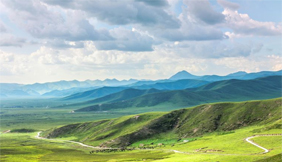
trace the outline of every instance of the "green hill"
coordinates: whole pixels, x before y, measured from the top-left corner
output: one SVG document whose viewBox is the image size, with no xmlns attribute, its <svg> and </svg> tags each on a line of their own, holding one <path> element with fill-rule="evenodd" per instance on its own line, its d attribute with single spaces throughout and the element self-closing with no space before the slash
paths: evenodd
<svg viewBox="0 0 282 162">
<path fill-rule="evenodd" d="M 97 104 L 86 107 L 76 110 L 76 112 L 91 111 L 106 111 L 115 109 L 136 108 L 157 107 L 163 105 L 168 105 L 172 109 L 197 105 L 212 102 L 241 101 L 259 99 L 266 99 L 278 97 L 281 97 L 281 76 L 269 76 L 271 77 L 260 78 L 252 80 L 231 80 L 214 82 L 194 89 L 179 90 L 160 92 L 141 96 L 123 101 L 116 102 L 112 103 L 105 103 L 101 105 Z"/>
<path fill-rule="evenodd" d="M 120 118 L 84 123 L 73 124 L 47 131 L 43 133 L 47 138 L 66 137 L 75 137 L 77 141 L 96 146 L 127 146 L 139 141 L 163 134 L 163 138 L 168 138 L 173 137 L 181 139 L 182 138 L 195 137 L 214 132 L 228 132 L 243 127 L 255 125 L 260 125 L 272 123 L 281 119 L 281 110 L 282 98 L 275 99 L 258 101 L 250 101 L 234 103 L 218 103 L 201 105 L 193 108 L 176 110 L 171 112 L 165 113 L 156 112 L 137 115 L 125 116 Z"/>
</svg>

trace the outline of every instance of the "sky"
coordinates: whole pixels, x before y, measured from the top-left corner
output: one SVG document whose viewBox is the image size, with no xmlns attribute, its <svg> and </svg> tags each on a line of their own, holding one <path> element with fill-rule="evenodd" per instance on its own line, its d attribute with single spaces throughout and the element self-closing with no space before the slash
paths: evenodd
<svg viewBox="0 0 282 162">
<path fill-rule="evenodd" d="M 55 0 L 0 0 L 0 83 L 20 83 L 24 84 L 49 82 L 63 80 L 91 80 L 98 79 L 103 80 L 107 78 L 126 79 L 162 79 L 167 78 L 179 71 L 185 70 L 194 75 L 224 75 L 240 71 L 252 72 L 265 71 L 276 71 L 282 69 L 282 0 L 276 0 L 161 0 L 65 0 L 61 1 Z"/>
</svg>

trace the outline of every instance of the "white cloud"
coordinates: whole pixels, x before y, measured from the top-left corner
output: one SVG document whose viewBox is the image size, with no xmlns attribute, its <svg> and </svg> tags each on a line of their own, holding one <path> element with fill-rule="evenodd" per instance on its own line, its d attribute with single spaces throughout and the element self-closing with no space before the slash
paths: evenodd
<svg viewBox="0 0 282 162">
<path fill-rule="evenodd" d="M 253 19 L 247 14 L 238 13 L 239 5 L 223 0 L 217 1 L 225 10 L 221 13 L 216 9 L 217 5 L 206 0 L 202 1 L 186 1 L 174 0 L 164 1 L 160 0 L 154 1 L 135 0 L 121 1 L 66 1 L 48 0 L 44 1 L 34 0 L 27 1 L 15 0 L 1 0 L 0 5 L 1 14 L 0 27 L 1 36 L 0 41 L 0 59 L 1 63 L 0 67 L 1 79 L 14 82 L 21 80 L 28 82 L 41 81 L 51 81 L 63 79 L 91 79 L 116 77 L 122 79 L 130 77 L 152 79 L 166 78 L 178 71 L 186 70 L 195 74 L 225 74 L 231 71 L 243 70 L 247 71 L 268 70 L 276 70 L 282 67 L 281 63 L 279 38 L 274 36 L 281 36 L 282 29 L 281 25 L 273 22 L 262 22 Z M 39 42 L 36 46 L 29 45 L 33 42 Z M 21 51 L 32 51 L 29 55 Z M 3 51 L 12 51 L 20 54 L 15 54 Z"/>
<path fill-rule="evenodd" d="M 182 13 L 179 15 L 179 19 L 181 22 L 181 27 L 178 29 L 155 29 L 149 28 L 149 32 L 158 37 L 160 37 L 170 41 L 192 41 L 197 40 L 195 41 L 215 40 L 220 40 L 228 38 L 219 28 L 215 26 L 202 24 L 194 21 L 194 20 L 189 14 L 188 10 L 184 9 Z"/>
<path fill-rule="evenodd" d="M 83 13 L 76 11 L 67 11 L 64 13 L 60 13 L 63 12 L 55 7 L 51 7 L 46 5 L 39 1 L 35 0 L 30 1 L 12 0 L 5 0 L 1 2 L 6 6 L 6 10 L 8 15 L 11 20 L 24 29 L 33 36 L 37 38 L 48 38 L 52 39 L 54 38 L 58 38 L 71 41 L 82 40 L 105 40 L 112 39 L 106 30 L 97 30 L 84 18 Z"/>
<path fill-rule="evenodd" d="M 144 33 L 141 33 L 137 30 L 133 28 L 135 30 L 130 30 L 122 28 L 116 28 L 111 30 L 110 29 L 110 33 L 115 39 L 116 40 L 108 41 L 101 41 L 95 42 L 96 48 L 100 50 L 112 50 L 131 51 L 151 51 L 153 50 L 152 46 L 155 42 L 153 38 L 148 35 Z"/>
<path fill-rule="evenodd" d="M 234 37 L 234 34 L 242 35 L 259 36 L 281 36 L 282 32 L 282 25 L 280 24 L 276 24 L 273 22 L 262 22 L 251 19 L 248 14 L 242 14 L 237 11 L 235 7 L 230 7 L 226 5 L 222 6 L 225 7 L 224 11 L 222 12 L 225 16 L 225 18 L 226 22 L 225 22 L 224 26 L 228 27 L 233 30 L 233 34 L 232 36 Z"/>
<path fill-rule="evenodd" d="M 0 39 L 0 46 L 8 46 L 21 47 L 26 43 L 26 39 L 22 38 L 16 37 L 10 34 L 2 34 L 2 35 Z"/>
<path fill-rule="evenodd" d="M 148 26 L 148 25 L 156 27 L 173 28 L 178 28 L 179 24 L 178 20 L 172 15 L 168 14 L 163 7 L 167 6 L 168 3 L 164 0 L 160 1 L 159 0 L 155 1 L 145 1 L 141 0 L 137 1 L 130 0 L 126 1 L 113 1 L 109 0 L 97 1 L 62 1 L 46 0 L 45 3 L 52 5 L 56 5 L 68 9 L 79 10 L 84 12 L 91 17 L 95 17 L 101 21 L 114 25 L 139 24 L 139 25 Z"/>
<path fill-rule="evenodd" d="M 240 6 L 236 3 L 225 1 L 227 0 L 217 0 L 218 4 L 219 4 L 223 7 L 227 9 L 232 10 L 234 11 L 239 9 Z"/>
<path fill-rule="evenodd" d="M 190 16 L 196 21 L 200 21 L 205 23 L 206 24 L 215 24 L 220 23 L 224 21 L 224 15 L 220 13 L 215 11 L 212 7 L 208 0 L 194 1 L 196 0 L 184 0 L 184 4 L 188 5 L 187 6 L 187 9 L 185 9 L 189 16 Z"/>
<path fill-rule="evenodd" d="M 1 21 L 0 19 L 0 33 L 4 33 L 7 32 L 7 28 L 6 27 Z"/>
<path fill-rule="evenodd" d="M 23 74 L 27 73 L 30 69 L 29 65 L 28 67 L 28 62 L 27 58 L 23 56 L 19 56 L 12 53 L 8 53 L 1 50 L 0 51 L 0 75 L 6 76 L 15 75 Z M 0 76 L 1 80 L 3 79 Z M 16 82 L 15 80 L 14 82 Z"/>
<path fill-rule="evenodd" d="M 246 43 L 246 41 L 241 42 L 232 40 L 226 41 L 221 41 L 217 40 L 219 41 L 212 41 L 194 42 L 196 41 L 191 42 L 187 42 L 169 43 L 160 47 L 166 47 L 173 52 L 174 52 L 179 56 L 183 57 L 198 58 L 215 58 L 234 57 L 246 57 L 252 54 L 259 53 L 263 46 L 263 44 L 259 43 Z"/>
</svg>

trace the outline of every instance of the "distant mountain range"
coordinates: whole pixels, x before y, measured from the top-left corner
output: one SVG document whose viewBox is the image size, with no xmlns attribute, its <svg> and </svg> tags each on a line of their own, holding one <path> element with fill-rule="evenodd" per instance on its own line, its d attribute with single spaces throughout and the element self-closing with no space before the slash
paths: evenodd
<svg viewBox="0 0 282 162">
<path fill-rule="evenodd" d="M 74 93 L 85 91 L 91 89 L 97 88 L 105 86 L 121 86 L 135 83 L 138 81 L 133 79 L 127 80 L 121 80 L 121 81 L 114 79 L 107 79 L 103 81 L 99 80 L 95 80 L 77 81 L 78 80 L 70 81 L 63 81 L 44 83 L 27 84 L 27 85 L 11 83 L 0 83 L 0 95 L 2 95 L 8 97 L 33 97 L 31 96 L 37 97 L 41 96 L 50 97 L 57 97 L 70 95 Z"/>
<path fill-rule="evenodd" d="M 114 100 L 118 102 L 112 102 L 101 104 L 96 104 L 89 106 L 76 110 L 77 112 L 84 111 L 106 111 L 116 109 L 121 109 L 141 107 L 154 107 L 164 105 L 169 105 L 171 109 L 176 108 L 192 106 L 211 102 L 234 101 L 240 101 L 258 99 L 266 99 L 278 97 L 281 97 L 281 76 L 271 76 L 250 80 L 240 80 L 234 79 L 214 82 L 195 88 L 189 89 L 158 92 L 147 94 L 140 95 L 134 98 L 131 97 L 127 98 L 123 97 L 123 101 Z M 123 91 L 117 93 L 110 96 L 106 96 L 102 99 L 96 99 L 96 101 L 106 101 L 105 99 L 110 99 L 114 96 L 121 96 L 121 92 L 122 93 L 132 93 L 133 89 L 129 90 Z M 131 95 L 123 95 L 122 96 L 133 96 Z"/>
<path fill-rule="evenodd" d="M 195 79 L 199 80 L 213 82 L 211 81 L 216 81 L 234 79 L 247 80 L 252 79 L 269 76 L 280 75 L 282 75 L 282 70 L 278 71 L 263 71 L 255 73 L 248 73 L 241 71 L 224 76 L 212 75 L 196 76 L 191 74 L 186 71 L 182 71 L 177 73 L 168 79 L 171 80 L 190 79 Z"/>
<path fill-rule="evenodd" d="M 21 97 L 63 97 L 71 95 L 75 95 L 75 93 L 82 93 L 82 92 L 99 88 L 106 86 L 111 87 L 124 87 L 138 89 L 149 89 L 153 88 L 161 90 L 179 90 L 187 88 L 193 88 L 197 87 L 213 82 L 217 81 L 235 79 L 246 80 L 269 76 L 282 75 L 282 70 L 278 71 L 265 71 L 254 73 L 238 72 L 224 76 L 213 75 L 197 76 L 191 74 L 186 71 L 182 71 L 177 73 L 168 79 L 151 81 L 150 79 L 146 81 L 142 80 L 134 80 L 136 79 L 125 80 L 107 79 L 102 81 L 100 80 L 93 80 L 79 81 L 75 80 L 71 81 L 63 81 L 44 83 L 27 84 L 27 85 L 11 83 L 0 83 L 0 97 L 3 98 L 12 97 L 16 98 Z M 118 91 L 114 91 L 113 92 L 109 92 L 106 94 L 112 94 Z M 87 98 L 84 99 L 95 99 L 90 96 Z M 101 97 L 104 95 L 95 97 Z"/>
</svg>

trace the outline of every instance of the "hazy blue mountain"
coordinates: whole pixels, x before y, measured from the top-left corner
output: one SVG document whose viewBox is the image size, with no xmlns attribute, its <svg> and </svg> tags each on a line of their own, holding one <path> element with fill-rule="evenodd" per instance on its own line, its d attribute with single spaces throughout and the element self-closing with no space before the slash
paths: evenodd
<svg viewBox="0 0 282 162">
<path fill-rule="evenodd" d="M 133 88 L 142 89 L 149 89 L 153 88 L 161 90 L 179 90 L 183 89 L 192 88 L 198 87 L 210 83 L 207 81 L 198 80 L 190 79 L 184 79 L 182 80 L 178 80 L 174 81 L 168 80 L 161 82 L 157 82 L 152 84 L 148 84 L 140 86 L 133 86 Z"/>
<path fill-rule="evenodd" d="M 196 76 L 189 73 L 187 71 L 183 70 L 184 71 L 181 71 L 177 73 L 169 78 L 171 80 L 175 80 L 190 79 L 198 79 L 199 77 L 200 76 Z"/>
<path fill-rule="evenodd" d="M 9 94 L 8 92 L 6 96 L 9 95 L 7 96 L 15 97 L 30 96 L 32 96 L 30 94 L 24 91 L 20 90 L 14 90 L 10 91 Z"/>
<path fill-rule="evenodd" d="M 62 90 L 79 87 L 81 88 L 92 87 L 112 86 L 120 86 L 134 83 L 135 82 L 137 81 L 133 80 L 125 80 L 119 81 L 115 79 L 107 79 L 103 81 L 99 80 L 95 80 L 91 81 L 92 80 L 83 81 L 79 81 L 75 80 L 71 81 L 64 81 L 45 83 L 37 83 L 29 85 L 25 85 L 23 88 L 24 90 L 31 89 L 36 91 L 42 94 L 48 92 L 50 92 L 54 90 Z"/>
<path fill-rule="evenodd" d="M 127 89 L 127 87 L 101 87 L 96 89 L 83 92 L 77 93 L 74 94 L 66 97 L 62 98 L 62 100 L 76 100 L 80 102 L 90 100 L 97 98 L 98 98 L 114 93 L 119 92 L 125 89 Z"/>
<path fill-rule="evenodd" d="M 191 74 L 186 71 L 182 71 L 177 73 L 168 79 L 170 79 L 170 80 L 189 79 L 194 79 L 206 81 L 212 82 L 217 81 L 233 79 L 247 80 L 264 77 L 278 75 L 282 76 L 282 70 L 278 71 L 263 71 L 255 73 L 248 73 L 241 71 L 224 76 L 212 75 L 196 76 Z"/>
<path fill-rule="evenodd" d="M 41 96 L 52 97 L 64 97 L 69 96 L 73 94 L 82 92 L 87 91 L 94 89 L 96 88 L 94 87 L 90 87 L 86 88 L 73 88 L 62 90 L 54 90 L 50 92 L 45 93 Z"/>
<path fill-rule="evenodd" d="M 132 84 L 127 85 L 126 87 L 136 87 L 146 85 L 151 85 L 157 83 L 171 82 L 171 80 L 165 79 L 163 80 L 153 80 L 155 81 L 151 80 L 146 80 L 138 81 Z"/>
<path fill-rule="evenodd" d="M 7 96 L 4 94 L 0 93 L 0 97 L 2 98 L 6 98 Z"/>
<path fill-rule="evenodd" d="M 83 105 L 88 105 L 97 103 L 114 102 L 125 100 L 147 94 L 152 93 L 161 92 L 161 90 L 177 90 L 189 88 L 193 88 L 201 86 L 206 84 L 210 82 L 198 80 L 192 80 L 188 79 L 186 80 L 178 80 L 174 81 L 168 80 L 161 80 L 161 82 L 148 81 L 144 82 L 147 84 L 140 84 L 143 86 L 131 86 L 133 87 L 128 86 L 128 88 L 118 92 L 104 96 L 105 97 L 98 98 L 96 97 L 97 90 L 101 91 L 99 89 L 86 92 L 74 94 L 70 96 L 66 97 L 68 101 L 73 100 L 77 100 L 78 103 L 70 105 L 67 107 Z M 92 99 L 89 101 L 86 101 L 88 99 Z M 92 100 L 93 98 L 97 98 L 96 99 Z M 137 84 L 133 84 L 131 85 L 135 85 Z M 104 92 L 101 93 L 104 94 Z M 150 83 L 155 83 L 153 84 Z"/>
<path fill-rule="evenodd" d="M 242 77 L 238 77 L 238 79 L 246 79 L 244 80 L 250 79 L 262 77 L 273 76 L 273 75 L 277 75 L 281 76 L 282 74 L 282 70 L 274 72 L 270 71 L 263 71 L 256 73 L 248 73 L 245 75 L 240 76 Z"/>
<path fill-rule="evenodd" d="M 282 70 L 278 71 L 265 71 L 254 73 L 238 72 L 224 76 L 213 75 L 197 76 L 191 74 L 185 71 L 182 71 L 177 73 L 168 79 L 152 81 L 148 80 L 142 80 L 140 81 L 132 79 L 128 80 L 121 80 L 121 81 L 114 79 L 96 80 L 76 81 L 78 80 L 68 81 L 63 81 L 42 83 L 28 84 L 4 83 L 0 83 L 0 92 L 3 97 L 15 97 L 20 96 L 22 97 L 27 96 L 40 97 L 40 95 L 44 96 L 64 96 L 72 94 L 77 92 L 81 92 L 87 90 L 87 88 L 94 88 L 106 86 L 112 87 L 116 86 L 120 86 L 139 89 L 148 89 L 152 88 L 161 89 L 169 89 L 167 90 L 190 88 L 200 86 L 209 82 L 234 79 L 248 80 L 263 77 L 277 75 L 282 75 Z M 181 81 L 173 83 L 172 81 L 187 80 L 187 79 L 194 80 L 201 80 L 199 81 L 189 81 L 188 80 L 186 84 L 185 81 Z M 75 90 L 71 88 L 73 88 L 78 88 Z M 79 90 L 81 87 L 81 91 Z"/>
<path fill-rule="evenodd" d="M 6 97 L 27 96 L 35 96 L 40 97 L 40 95 L 47 96 L 64 96 L 68 95 L 73 94 L 71 89 L 74 88 L 78 88 L 77 90 L 81 89 L 81 91 L 76 91 L 76 92 L 80 92 L 91 89 L 99 87 L 108 86 L 121 86 L 135 83 L 138 81 L 133 79 L 127 80 L 121 80 L 121 81 L 114 79 L 107 79 L 105 80 L 93 80 L 79 81 L 75 80 L 71 81 L 63 81 L 53 82 L 41 83 L 29 84 L 23 85 L 25 84 L 5 83 L 0 83 L 0 88 L 1 94 L 5 95 Z M 66 90 L 67 91 L 62 91 L 62 90 Z"/>
<path fill-rule="evenodd" d="M 243 71 L 237 71 L 239 72 L 232 73 L 226 76 L 229 77 L 238 77 L 243 76 L 249 74 L 247 72 Z"/>
<path fill-rule="evenodd" d="M 2 91 L 7 90 L 15 90 L 24 85 L 20 84 L 14 83 L 0 83 L 0 89 L 1 91 L 4 90 Z"/>
<path fill-rule="evenodd" d="M 167 105 L 171 108 L 176 108 L 192 106 L 205 103 L 211 102 L 234 101 L 242 101 L 249 100 L 266 99 L 278 97 L 281 97 L 281 80 L 281 76 L 270 76 L 268 77 L 261 78 L 250 80 L 235 80 L 237 79 L 229 80 L 219 81 L 204 85 L 200 87 L 191 89 L 160 92 L 152 94 L 149 94 L 130 99 L 125 101 L 105 104 L 99 105 L 95 105 L 89 106 L 76 111 L 105 111 L 113 109 L 121 109 L 139 107 L 153 107 L 163 105 Z"/>
</svg>

